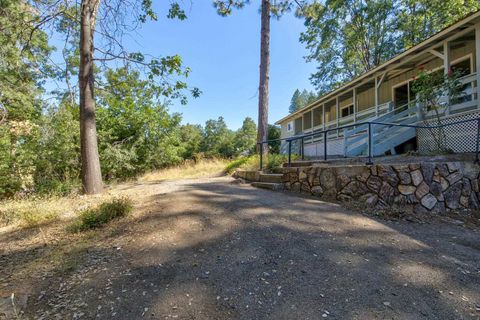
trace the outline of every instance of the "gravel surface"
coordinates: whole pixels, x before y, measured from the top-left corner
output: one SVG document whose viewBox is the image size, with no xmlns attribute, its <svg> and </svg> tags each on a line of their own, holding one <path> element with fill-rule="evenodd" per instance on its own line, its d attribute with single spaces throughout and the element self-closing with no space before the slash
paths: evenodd
<svg viewBox="0 0 480 320">
<path fill-rule="evenodd" d="M 236 183 L 230 178 L 187 180 L 146 185 L 133 185 L 126 189 L 137 196 L 136 214 L 104 229 L 101 236 L 84 237 L 78 259 L 71 267 L 60 271 L 56 268 L 32 270 L 18 280 L 15 261 L 32 261 L 48 251 L 44 248 L 7 250 L 0 258 L 0 272 L 6 275 L 0 292 L 4 295 L 22 284 L 25 318 L 46 319 L 480 319 L 480 232 L 444 222 L 418 223 L 371 218 L 312 198 L 259 189 Z M 0 236 L 0 246 L 6 245 L 7 238 Z M 17 296 L 20 305 L 23 297 L 21 291 Z M 4 297 L 3 307 L 9 303 Z"/>
</svg>

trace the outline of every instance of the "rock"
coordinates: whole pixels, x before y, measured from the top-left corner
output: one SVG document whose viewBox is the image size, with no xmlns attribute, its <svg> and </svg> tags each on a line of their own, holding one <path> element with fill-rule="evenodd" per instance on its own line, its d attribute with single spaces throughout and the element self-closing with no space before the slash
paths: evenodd
<svg viewBox="0 0 480 320">
<path fill-rule="evenodd" d="M 415 204 L 419 203 L 419 201 L 414 194 L 410 194 L 412 195 L 407 195 L 406 198 L 406 203 L 409 204 Z"/>
<path fill-rule="evenodd" d="M 412 194 L 416 191 L 416 187 L 411 185 L 406 185 L 400 184 L 398 187 L 399 192 L 404 195 L 408 195 Z"/>
<path fill-rule="evenodd" d="M 383 182 L 382 186 L 379 192 L 379 196 L 388 204 L 390 204 L 393 202 L 393 198 L 395 197 L 396 190 L 388 183 L 387 182 Z"/>
<path fill-rule="evenodd" d="M 382 185 L 382 181 L 379 177 L 375 176 L 370 176 L 368 180 L 367 181 L 367 187 L 371 190 L 375 192 L 379 192 L 380 188 Z"/>
<path fill-rule="evenodd" d="M 399 179 L 396 173 L 392 168 L 391 166 L 385 165 L 379 165 L 378 168 L 378 175 L 382 180 L 387 182 L 392 186 L 394 187 L 398 185 L 399 181 Z"/>
<path fill-rule="evenodd" d="M 307 179 L 307 174 L 302 170 L 301 172 L 300 170 L 299 176 L 299 180 L 302 181 Z"/>
<path fill-rule="evenodd" d="M 422 163 L 421 165 L 421 169 L 423 176 L 424 181 L 429 185 L 430 185 L 433 179 L 434 169 L 434 165 L 430 163 Z"/>
<path fill-rule="evenodd" d="M 421 165 L 420 167 L 420 164 L 416 163 L 412 164 L 409 164 L 409 168 L 411 171 L 420 169 Z"/>
<path fill-rule="evenodd" d="M 361 174 L 356 176 L 356 179 L 361 182 L 366 183 L 366 182 L 370 176 L 370 169 L 369 171 L 368 167 L 364 167 L 364 168 Z"/>
<path fill-rule="evenodd" d="M 380 209 L 385 209 L 389 208 L 389 206 L 384 200 L 379 198 L 376 205 L 375 204 L 375 208 Z"/>
<path fill-rule="evenodd" d="M 337 176 L 336 183 L 337 183 L 336 185 L 338 190 L 342 190 L 350 181 L 351 180 L 348 176 L 340 174 L 340 175 Z"/>
<path fill-rule="evenodd" d="M 371 175 L 375 175 L 374 176 L 378 175 L 378 170 L 376 165 L 373 165 L 370 167 Z"/>
<path fill-rule="evenodd" d="M 449 175 L 449 171 L 447 167 L 447 165 L 443 164 L 437 164 L 436 168 L 441 176 L 446 177 Z"/>
<path fill-rule="evenodd" d="M 467 196 L 463 196 L 463 194 L 460 198 L 459 203 L 460 201 L 460 205 L 466 208 L 470 207 L 469 206 L 469 198 Z"/>
<path fill-rule="evenodd" d="M 315 196 L 319 196 L 321 197 L 323 195 L 324 191 L 322 187 L 320 186 L 315 186 L 311 188 L 311 193 Z"/>
<path fill-rule="evenodd" d="M 423 206 L 424 205 L 419 204 L 417 204 L 414 208 L 414 212 L 417 214 L 426 214 L 430 212 Z"/>
<path fill-rule="evenodd" d="M 313 178 L 312 185 L 315 186 L 320 186 L 320 178 L 317 176 Z"/>
<path fill-rule="evenodd" d="M 292 189 L 291 184 L 290 182 L 285 182 L 284 185 L 286 190 L 291 190 Z"/>
<path fill-rule="evenodd" d="M 473 191 L 470 195 L 469 202 L 469 207 L 473 209 L 477 209 L 480 208 L 480 204 L 477 196 Z"/>
<path fill-rule="evenodd" d="M 413 184 L 416 186 L 418 186 L 423 180 L 423 176 L 420 170 L 415 170 L 410 173 L 412 180 Z"/>
<path fill-rule="evenodd" d="M 378 196 L 374 194 L 371 194 L 365 201 L 366 205 L 369 207 L 373 207 L 377 204 L 378 200 Z"/>
<path fill-rule="evenodd" d="M 337 200 L 344 202 L 348 202 L 352 201 L 352 197 L 348 195 L 341 193 L 337 195 Z"/>
<path fill-rule="evenodd" d="M 446 212 L 445 204 L 442 202 L 437 202 L 437 203 L 432 210 L 433 213 L 441 214 Z"/>
<path fill-rule="evenodd" d="M 429 210 L 430 210 L 436 205 L 438 201 L 436 197 L 429 193 L 428 194 L 424 196 L 421 200 L 421 204 L 426 208 Z"/>
<path fill-rule="evenodd" d="M 404 207 L 406 203 L 406 196 L 404 195 L 397 195 L 393 200 L 393 204 L 400 207 Z"/>
<path fill-rule="evenodd" d="M 480 169 L 479 165 L 472 162 L 463 162 L 463 175 L 471 180 L 476 179 L 478 176 Z"/>
<path fill-rule="evenodd" d="M 354 180 L 344 187 L 341 193 L 345 194 L 351 197 L 359 197 L 367 193 L 367 188 L 365 184 L 359 181 Z"/>
<path fill-rule="evenodd" d="M 478 179 L 472 179 L 471 182 L 472 190 L 477 193 L 480 191 L 479 183 Z"/>
<path fill-rule="evenodd" d="M 301 186 L 300 182 L 293 182 L 295 183 L 291 184 L 291 190 L 294 191 L 299 192 L 301 190 Z"/>
<path fill-rule="evenodd" d="M 452 185 L 459 181 L 463 178 L 463 176 L 461 172 L 456 172 L 451 174 L 445 179 L 447 179 L 450 185 Z"/>
<path fill-rule="evenodd" d="M 444 193 L 445 201 L 448 208 L 452 209 L 456 209 L 459 207 L 459 203 L 461 194 L 461 191 L 463 183 L 462 182 L 458 182 L 455 184 L 450 186 Z"/>
<path fill-rule="evenodd" d="M 407 185 L 411 183 L 412 181 L 410 174 L 407 172 L 399 172 L 398 175 L 400 179 L 400 183 L 403 184 Z"/>
<path fill-rule="evenodd" d="M 468 198 L 469 197 L 472 190 L 470 180 L 467 178 L 463 178 L 462 195 Z"/>
<path fill-rule="evenodd" d="M 459 171 L 461 168 L 461 164 L 458 162 L 449 162 L 447 163 L 448 171 L 451 173 Z"/>
<path fill-rule="evenodd" d="M 296 182 L 299 180 L 298 177 L 298 173 L 296 172 L 291 172 L 287 175 L 289 175 L 289 180 L 291 183 Z"/>
<path fill-rule="evenodd" d="M 322 170 L 320 174 L 320 183 L 323 188 L 324 188 L 326 193 L 329 192 L 335 194 L 336 192 L 335 188 L 336 186 L 335 176 L 331 168 L 327 168 L 323 170 Z"/>
<path fill-rule="evenodd" d="M 444 197 L 442 191 L 442 187 L 440 183 L 434 181 L 430 186 L 430 192 L 440 201 L 444 201 Z"/>
<path fill-rule="evenodd" d="M 448 181 L 443 177 L 440 178 L 440 183 L 442 187 L 442 191 L 445 191 L 449 186 L 450 185 Z"/>
<path fill-rule="evenodd" d="M 415 193 L 416 197 L 419 199 L 423 198 L 429 191 L 429 186 L 424 182 L 422 182 L 417 188 L 417 189 Z"/>
<path fill-rule="evenodd" d="M 311 189 L 310 186 L 307 181 L 303 181 L 302 183 L 301 181 L 301 191 L 303 191 L 307 193 L 311 193 Z"/>
</svg>

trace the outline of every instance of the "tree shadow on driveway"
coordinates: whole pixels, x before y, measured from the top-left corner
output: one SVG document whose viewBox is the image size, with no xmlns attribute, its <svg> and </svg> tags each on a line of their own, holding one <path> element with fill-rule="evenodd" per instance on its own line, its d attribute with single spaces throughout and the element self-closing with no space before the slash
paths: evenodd
<svg viewBox="0 0 480 320">
<path fill-rule="evenodd" d="M 76 272 L 34 288 L 34 297 L 44 292 L 45 298 L 30 302 L 27 309 L 29 316 L 37 317 L 43 313 L 48 320 L 55 314 L 62 318 L 113 319 L 423 319 L 478 319 L 480 314 L 475 308 L 480 302 L 480 252 L 478 248 L 479 232 L 439 223 L 423 224 L 375 219 L 311 198 L 256 189 L 246 185 L 237 185 L 220 180 L 216 182 L 187 184 L 177 192 L 151 196 L 136 209 L 142 213 L 120 225 L 111 240 L 111 247 L 94 248 L 107 258 L 98 263 L 87 259 Z M 67 290 L 62 291 L 61 282 Z"/>
</svg>

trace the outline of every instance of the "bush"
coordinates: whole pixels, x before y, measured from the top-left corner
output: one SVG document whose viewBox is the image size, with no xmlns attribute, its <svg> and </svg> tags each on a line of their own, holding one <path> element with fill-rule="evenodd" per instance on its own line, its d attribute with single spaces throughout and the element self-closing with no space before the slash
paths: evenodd
<svg viewBox="0 0 480 320">
<path fill-rule="evenodd" d="M 88 209 L 81 213 L 78 220 L 73 223 L 68 229 L 72 232 L 78 232 L 98 228 L 103 226 L 112 220 L 116 218 L 125 216 L 130 213 L 133 208 L 133 205 L 131 200 L 127 198 L 119 198 L 111 201 L 103 203 L 96 208 L 92 209 Z"/>
<path fill-rule="evenodd" d="M 229 174 L 233 173 L 236 169 L 251 170 L 259 170 L 260 159 L 259 155 L 254 155 L 252 156 L 239 158 L 232 161 L 225 167 L 225 173 Z M 288 161 L 288 156 L 279 154 L 268 154 L 268 158 L 263 160 L 263 171 L 269 172 L 273 172 L 282 167 L 282 165 Z M 298 155 L 292 155 L 292 161 L 298 159 Z"/>
<path fill-rule="evenodd" d="M 237 169 L 241 167 L 247 163 L 250 159 L 254 157 L 255 156 L 250 156 L 252 157 L 241 157 L 232 161 L 228 163 L 224 170 L 226 172 L 224 173 L 230 174 L 234 172 Z"/>
</svg>

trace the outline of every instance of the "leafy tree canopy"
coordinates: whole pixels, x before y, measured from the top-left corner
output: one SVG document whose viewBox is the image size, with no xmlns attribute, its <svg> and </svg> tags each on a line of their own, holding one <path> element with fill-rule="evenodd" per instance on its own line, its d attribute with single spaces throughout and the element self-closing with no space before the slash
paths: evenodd
<svg viewBox="0 0 480 320">
<path fill-rule="evenodd" d="M 297 15 L 305 19 L 306 30 L 301 34 L 300 39 L 309 51 L 306 61 L 314 61 L 318 63 L 317 72 L 311 75 L 311 80 L 320 94 L 327 92 L 371 69 L 404 50 L 414 45 L 439 31 L 446 26 L 460 19 L 467 14 L 480 8 L 478 1 L 474 0 L 382 0 L 375 1 L 356 0 L 327 0 L 323 1 L 315 1 L 304 6 L 302 10 L 297 10 Z"/>
</svg>

